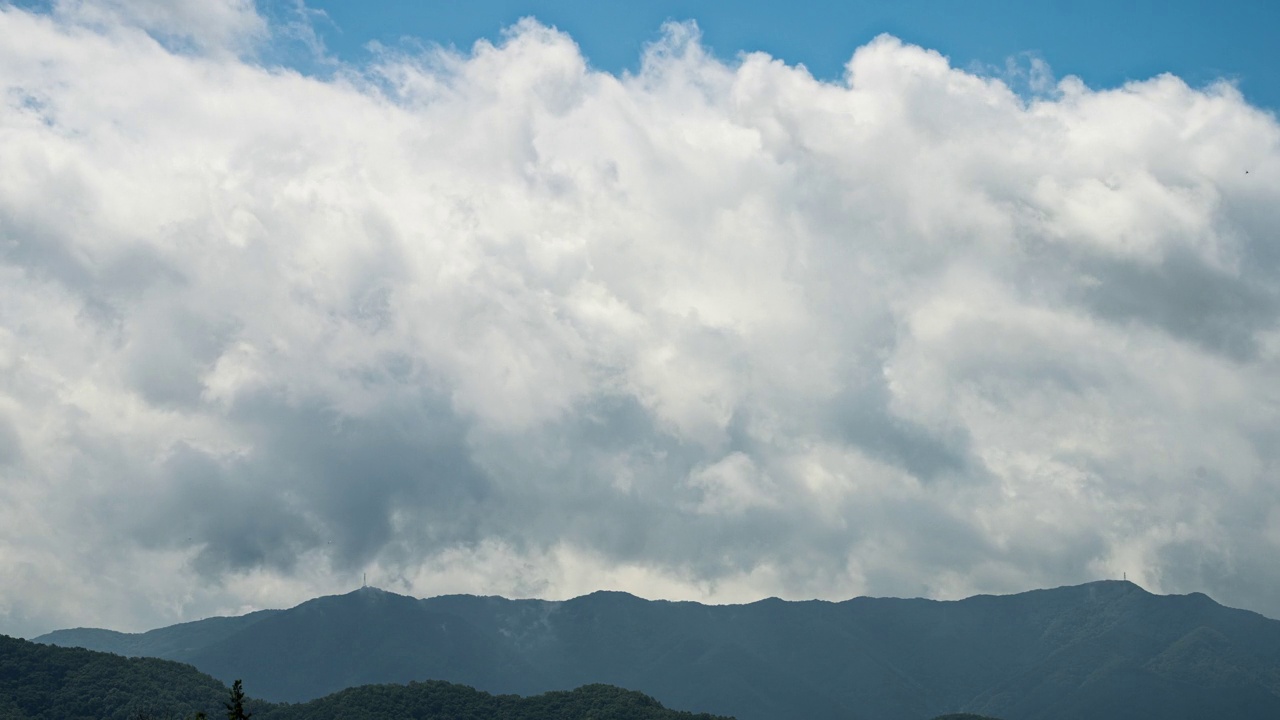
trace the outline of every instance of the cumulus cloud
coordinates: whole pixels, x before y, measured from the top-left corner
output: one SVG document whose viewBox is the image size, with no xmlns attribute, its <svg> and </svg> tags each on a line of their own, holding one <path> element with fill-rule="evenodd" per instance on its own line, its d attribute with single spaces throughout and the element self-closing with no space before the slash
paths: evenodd
<svg viewBox="0 0 1280 720">
<path fill-rule="evenodd" d="M 1279 439 L 1280 125 L 1225 84 L 1193 89 L 1172 75 L 1099 91 L 1033 63 L 1028 96 L 995 77 L 954 68 L 940 54 L 883 35 L 855 52 L 842 83 L 825 83 L 762 53 L 724 62 L 705 52 L 692 25 L 669 25 L 632 76 L 592 71 L 570 37 L 529 19 L 468 51 L 383 52 L 373 64 L 317 78 L 247 60 L 236 48 L 271 31 L 249 3 L 122 3 L 62 2 L 49 14 L 0 7 L 0 575 L 0 624 L 18 634 L 91 623 L 132 630 L 349 589 L 360 577 L 419 596 L 456 591 L 561 597 L 604 587 L 713 602 L 868 594 L 955 597 L 1120 576 L 1168 593 L 1197 590 L 1280 617 Z"/>
<path fill-rule="evenodd" d="M 51 0 L 52 13 L 65 22 L 88 26 L 99 32 L 124 30 L 143 31 L 176 47 L 214 53 L 242 51 L 248 49 L 267 35 L 267 24 L 257 11 L 254 0 Z"/>
</svg>

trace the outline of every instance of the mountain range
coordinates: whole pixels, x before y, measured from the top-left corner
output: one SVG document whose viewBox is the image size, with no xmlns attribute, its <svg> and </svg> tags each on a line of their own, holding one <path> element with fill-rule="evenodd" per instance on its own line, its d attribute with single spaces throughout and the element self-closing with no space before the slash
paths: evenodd
<svg viewBox="0 0 1280 720">
<path fill-rule="evenodd" d="M 953 601 L 861 597 L 843 602 L 766 600 L 744 605 L 711 606 L 690 602 L 649 601 L 623 593 L 600 592 L 566 601 L 520 600 L 459 595 L 418 599 L 371 588 L 309 601 L 291 609 L 204 620 L 133 634 L 94 629 L 61 630 L 36 638 L 38 642 L 186 662 L 224 682 L 240 677 L 257 697 L 299 703 L 357 685 L 433 680 L 463 683 L 489 692 L 527 695 L 601 682 L 640 691 L 669 706 L 754 720 L 825 718 L 920 720 L 948 713 L 975 713 L 1013 720 L 1280 717 L 1280 623 L 1251 612 L 1224 607 L 1203 595 L 1154 595 L 1129 582 L 1103 581 L 1078 586 Z"/>
</svg>

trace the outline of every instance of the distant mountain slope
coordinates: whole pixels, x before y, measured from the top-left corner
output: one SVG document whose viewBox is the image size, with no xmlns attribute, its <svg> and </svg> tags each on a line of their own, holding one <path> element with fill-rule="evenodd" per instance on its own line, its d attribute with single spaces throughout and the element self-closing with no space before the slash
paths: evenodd
<svg viewBox="0 0 1280 720">
<path fill-rule="evenodd" d="M 37 642 L 68 647 L 75 647 L 130 656 L 142 656 L 169 659 L 177 659 L 231 636 L 265 618 L 283 611 L 277 610 L 263 610 L 242 616 L 217 617 L 160 628 L 143 633 L 126 633 L 94 628 L 79 628 L 54 631 L 38 638 Z"/>
<path fill-rule="evenodd" d="M 963 712 L 1021 720 L 1232 718 L 1280 718 L 1280 623 L 1250 612 L 1222 607 L 1203 595 L 1156 596 L 1130 583 L 1110 581 L 1006 596 L 980 596 L 955 602 L 862 598 L 839 603 L 768 600 L 733 607 L 644 600 L 625 594 L 602 592 L 562 602 L 459 596 L 419 600 L 372 589 L 310 601 L 290 610 L 269 614 L 240 629 L 174 655 L 226 681 L 239 676 L 258 694 L 274 700 L 305 700 L 352 685 L 432 679 L 460 682 L 493 692 L 526 694 L 602 683 L 638 689 L 672 706 L 734 714 L 743 720 L 784 720 L 819 717 L 912 720 Z"/>
<path fill-rule="evenodd" d="M 229 688 L 187 665 L 151 658 L 128 658 L 94 651 L 56 647 L 0 636 L 0 720 L 134 720 L 140 717 L 165 719 L 193 717 L 199 711 L 212 718 L 221 716 Z M 525 720 L 733 720 L 728 718 L 670 710 L 646 695 L 601 684 L 532 697 L 496 696 L 461 685 L 435 682 L 407 685 L 364 686 L 299 705 L 278 705 L 256 701 L 247 702 L 247 708 L 257 720 Z"/>
</svg>

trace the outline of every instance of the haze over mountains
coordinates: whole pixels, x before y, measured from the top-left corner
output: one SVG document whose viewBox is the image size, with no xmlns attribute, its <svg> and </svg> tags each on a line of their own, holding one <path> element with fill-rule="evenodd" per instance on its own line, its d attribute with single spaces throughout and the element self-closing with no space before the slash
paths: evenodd
<svg viewBox="0 0 1280 720">
<path fill-rule="evenodd" d="M 256 696 L 275 701 L 303 701 L 356 685 L 433 679 L 464 683 L 489 692 L 529 694 L 603 682 L 644 692 L 671 707 L 735 716 L 743 720 L 782 720 L 823 717 L 918 720 L 950 712 L 973 712 L 1005 718 L 1280 718 L 1280 623 L 1251 612 L 1223 607 L 1204 595 L 1158 596 L 1127 582 L 1106 581 L 1008 596 L 978 596 L 959 601 L 858 598 L 844 602 L 764 600 L 746 605 L 710 606 L 689 602 L 648 601 L 624 593 L 600 592 L 566 601 L 510 600 L 496 597 L 446 596 L 421 600 L 371 588 L 313 600 L 293 608 L 182 624 L 138 634 L 83 629 L 58 631 L 36 639 L 40 642 L 185 661 L 224 681 L 241 677 Z"/>
</svg>

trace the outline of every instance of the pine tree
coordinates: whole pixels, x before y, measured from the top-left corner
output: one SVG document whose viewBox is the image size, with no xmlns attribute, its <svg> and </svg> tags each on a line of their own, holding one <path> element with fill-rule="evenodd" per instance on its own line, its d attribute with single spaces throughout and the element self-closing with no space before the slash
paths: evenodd
<svg viewBox="0 0 1280 720">
<path fill-rule="evenodd" d="M 242 683 L 240 679 L 236 679 L 234 682 L 230 692 L 230 699 L 224 705 L 227 711 L 227 716 L 228 720 L 247 720 L 251 717 L 252 713 L 246 713 L 244 709 L 244 702 L 245 696 L 242 687 Z"/>
</svg>

